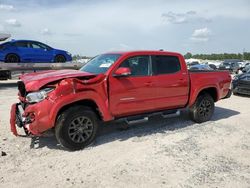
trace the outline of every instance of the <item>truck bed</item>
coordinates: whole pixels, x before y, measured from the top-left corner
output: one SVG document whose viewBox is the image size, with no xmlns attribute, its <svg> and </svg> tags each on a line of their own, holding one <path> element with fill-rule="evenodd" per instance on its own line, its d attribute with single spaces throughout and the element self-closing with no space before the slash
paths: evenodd
<svg viewBox="0 0 250 188">
<path fill-rule="evenodd" d="M 199 91 L 197 90 L 202 90 L 203 88 L 214 87 L 212 88 L 217 88 L 218 93 L 216 93 L 217 97 L 215 101 L 216 101 L 225 97 L 228 93 L 230 88 L 231 80 L 231 76 L 228 71 L 222 70 L 191 70 L 189 71 L 190 83 L 190 96 L 189 105 L 194 103 L 194 102 L 196 98 L 196 92 L 198 95 Z"/>
</svg>

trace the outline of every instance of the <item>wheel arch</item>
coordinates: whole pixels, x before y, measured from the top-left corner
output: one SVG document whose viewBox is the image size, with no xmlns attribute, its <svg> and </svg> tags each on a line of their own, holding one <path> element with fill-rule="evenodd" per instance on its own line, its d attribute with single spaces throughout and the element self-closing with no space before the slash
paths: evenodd
<svg viewBox="0 0 250 188">
<path fill-rule="evenodd" d="M 16 55 L 17 56 L 19 61 L 21 61 L 21 59 L 20 55 L 14 52 L 10 52 L 6 54 L 4 59 L 6 63 L 6 61 L 8 56 L 11 55 Z"/>
<path fill-rule="evenodd" d="M 73 106 L 84 106 L 88 107 L 95 112 L 99 119 L 102 120 L 103 118 L 100 111 L 98 106 L 95 101 L 94 101 L 90 99 L 84 99 L 82 100 L 76 101 L 72 103 L 70 103 L 66 105 L 61 107 L 58 111 L 56 117 L 56 119 L 66 110 L 72 107 Z"/>
<path fill-rule="evenodd" d="M 189 106 L 192 106 L 196 100 L 199 96 L 204 94 L 208 94 L 213 98 L 214 102 L 217 102 L 219 98 L 219 95 L 218 90 L 216 86 L 209 86 L 211 87 L 206 87 L 199 90 L 196 94 L 194 93 L 190 96 L 193 96 L 190 101 Z"/>
<path fill-rule="evenodd" d="M 197 96 L 197 97 L 203 94 L 208 94 L 213 98 L 214 102 L 218 101 L 218 95 L 216 87 L 208 87 L 210 88 L 206 88 L 202 90 L 201 90 Z"/>
<path fill-rule="evenodd" d="M 61 53 L 55 53 L 54 58 L 58 57 L 59 56 L 63 56 L 66 60 L 66 58 L 65 54 Z"/>
</svg>

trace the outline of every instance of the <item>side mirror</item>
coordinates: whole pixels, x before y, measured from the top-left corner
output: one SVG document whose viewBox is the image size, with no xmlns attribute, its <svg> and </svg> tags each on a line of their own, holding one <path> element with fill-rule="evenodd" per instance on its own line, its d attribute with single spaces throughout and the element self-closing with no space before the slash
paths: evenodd
<svg viewBox="0 0 250 188">
<path fill-rule="evenodd" d="M 131 72 L 130 68 L 126 67 L 122 67 L 118 68 L 115 72 L 113 76 L 116 77 L 123 77 L 131 75 Z"/>
</svg>

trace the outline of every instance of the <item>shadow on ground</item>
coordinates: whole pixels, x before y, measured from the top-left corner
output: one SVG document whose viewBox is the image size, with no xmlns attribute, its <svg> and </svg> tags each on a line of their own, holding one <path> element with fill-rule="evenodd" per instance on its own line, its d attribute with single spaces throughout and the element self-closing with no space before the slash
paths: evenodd
<svg viewBox="0 0 250 188">
<path fill-rule="evenodd" d="M 128 129 L 123 129 L 124 125 L 123 123 L 119 123 L 115 122 L 104 123 L 100 127 L 99 132 L 97 138 L 95 142 L 92 146 L 94 147 L 100 145 L 118 140 L 120 141 L 124 141 L 133 137 L 142 137 L 158 133 L 163 133 L 180 130 L 187 127 L 192 126 L 197 124 L 193 122 L 189 119 L 188 112 L 187 110 L 182 112 L 180 117 L 170 118 L 163 118 L 158 116 L 151 118 L 148 122 L 144 123 L 140 123 L 128 126 Z M 34 147 L 34 142 L 39 141 L 39 146 L 35 148 L 47 147 L 51 149 L 63 149 L 58 144 L 54 135 L 49 137 L 44 137 L 36 138 L 39 140 L 32 139 L 31 148 Z M 239 114 L 239 112 L 232 110 L 219 107 L 215 107 L 215 112 L 211 121 L 211 122 L 219 120 L 228 118 Z M 201 126 L 207 125 L 207 123 L 204 123 L 199 125 Z"/>
</svg>

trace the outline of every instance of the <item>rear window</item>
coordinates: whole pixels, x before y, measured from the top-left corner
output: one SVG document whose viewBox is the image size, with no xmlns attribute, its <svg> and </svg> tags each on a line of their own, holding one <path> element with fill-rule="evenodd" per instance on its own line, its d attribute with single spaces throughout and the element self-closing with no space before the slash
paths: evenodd
<svg viewBox="0 0 250 188">
<path fill-rule="evenodd" d="M 28 47 L 27 42 L 16 42 L 15 45 L 17 47 L 22 47 L 27 48 Z"/>
<path fill-rule="evenodd" d="M 175 73 L 181 70 L 181 66 L 178 57 L 174 56 L 166 56 L 160 55 L 162 56 L 152 56 L 153 74 L 155 75 L 164 74 L 168 74 Z"/>
<path fill-rule="evenodd" d="M 5 42 L 7 43 L 0 44 L 0 49 L 3 49 L 8 46 L 9 42 Z"/>
</svg>

